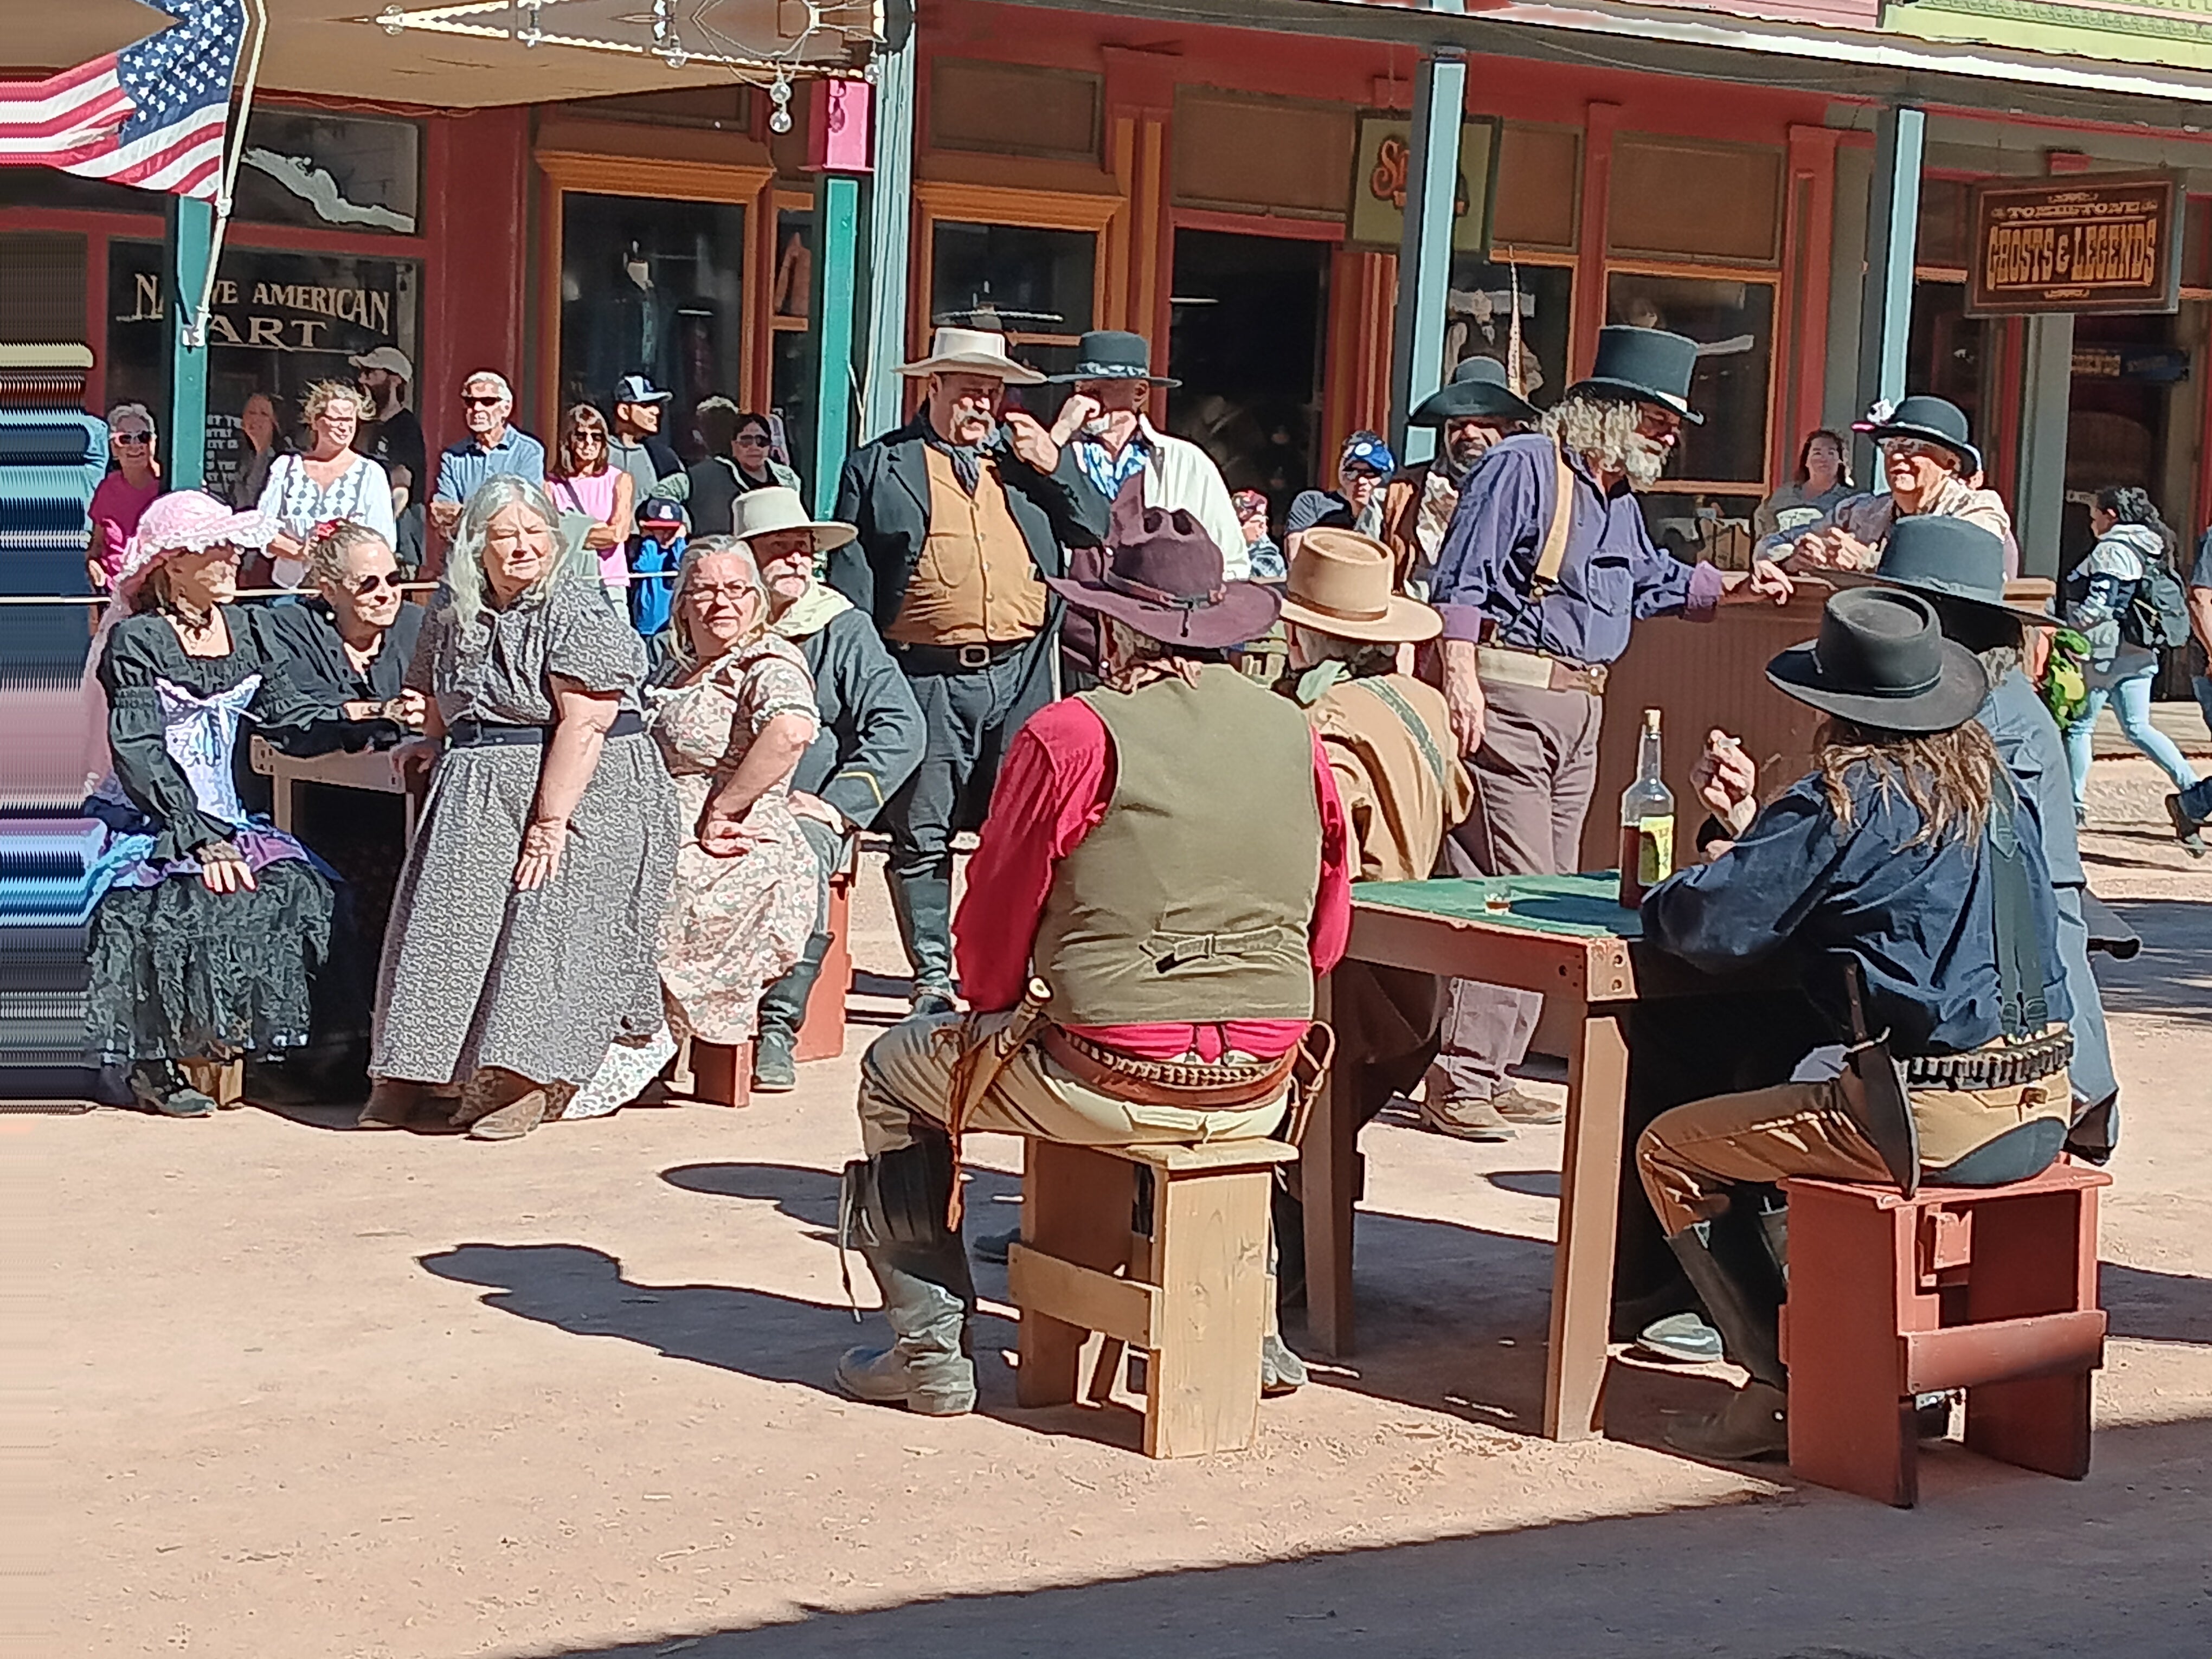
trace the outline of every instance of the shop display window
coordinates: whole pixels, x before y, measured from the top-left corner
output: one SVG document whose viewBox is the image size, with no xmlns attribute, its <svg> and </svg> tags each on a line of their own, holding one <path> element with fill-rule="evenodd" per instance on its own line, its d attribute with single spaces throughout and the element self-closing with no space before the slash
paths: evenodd
<svg viewBox="0 0 2212 1659">
<path fill-rule="evenodd" d="M 1460 362 L 1483 356 L 1508 365 L 1513 309 L 1517 291 L 1521 325 L 1521 367 L 1526 396 L 1540 405 L 1549 405 L 1564 388 L 1571 315 L 1572 268 L 1486 260 L 1476 256 L 1457 255 L 1453 261 L 1447 299 L 1443 374 L 1447 382 Z"/>
<path fill-rule="evenodd" d="M 771 348 L 770 372 L 771 411 L 781 417 L 791 443 L 802 446 L 811 431 L 813 416 L 813 364 L 807 331 L 811 302 L 812 214 L 811 208 L 789 204 L 806 199 L 777 195 L 776 250 L 770 308 Z"/>
<path fill-rule="evenodd" d="M 419 362 L 421 270 L 417 261 L 228 246 L 222 252 L 210 309 L 206 468 L 211 489 L 227 492 L 239 463 L 239 418 L 248 396 L 260 391 L 276 399 L 280 428 L 301 440 L 297 421 L 301 395 L 318 380 L 354 379 L 348 358 L 390 344 Z M 170 346 L 166 314 L 167 263 L 160 242 L 117 239 L 109 243 L 106 382 L 108 402 L 138 401 L 158 411 L 167 409 L 170 387 Z"/>
<path fill-rule="evenodd" d="M 931 325 L 1001 330 L 1019 359 L 1048 373 L 1062 372 L 1073 366 L 1078 337 L 1093 325 L 1097 238 L 1092 232 L 938 219 L 933 222 L 930 315 Z"/>
<path fill-rule="evenodd" d="M 676 395 L 664 420 L 663 433 L 690 459 L 698 458 L 691 416 L 699 401 L 718 393 L 744 405 L 743 280 L 745 250 L 745 209 L 733 204 L 606 195 L 571 191 L 562 194 L 559 390 L 562 408 L 586 401 L 607 409 L 616 382 L 625 374 L 641 373 Z"/>
<path fill-rule="evenodd" d="M 236 177 L 234 219 L 371 234 L 411 235 L 421 234 L 421 128 L 416 122 L 264 106 L 252 112 Z"/>
<path fill-rule="evenodd" d="M 1614 270 L 1608 276 L 1607 322 L 1666 330 L 1693 338 L 1700 346 L 1690 395 L 1691 405 L 1705 416 L 1704 425 L 1686 425 L 1679 452 L 1661 489 L 1694 484 L 1763 484 L 1765 477 L 1775 296 L 1772 282 L 1722 277 L 1648 275 Z"/>
</svg>

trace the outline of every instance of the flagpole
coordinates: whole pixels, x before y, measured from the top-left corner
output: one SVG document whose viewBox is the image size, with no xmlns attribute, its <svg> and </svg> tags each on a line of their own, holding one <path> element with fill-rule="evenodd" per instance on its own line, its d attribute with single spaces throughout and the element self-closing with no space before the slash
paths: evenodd
<svg viewBox="0 0 2212 1659">
<path fill-rule="evenodd" d="M 219 177 L 210 249 L 198 304 L 192 315 L 183 322 L 184 342 L 191 349 L 204 349 L 207 337 L 207 320 L 228 223 L 232 210 L 234 179 L 240 161 L 268 25 L 265 0 L 253 0 L 254 33 L 234 125 L 227 147 L 228 153 Z"/>
</svg>

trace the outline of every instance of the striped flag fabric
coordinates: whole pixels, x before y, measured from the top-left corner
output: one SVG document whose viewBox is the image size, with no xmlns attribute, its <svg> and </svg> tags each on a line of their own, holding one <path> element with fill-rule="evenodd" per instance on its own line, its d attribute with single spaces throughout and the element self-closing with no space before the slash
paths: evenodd
<svg viewBox="0 0 2212 1659">
<path fill-rule="evenodd" d="M 39 165 L 148 190 L 207 199 L 216 196 L 233 82 L 246 21 L 243 0 L 144 0 L 176 21 L 143 41 L 38 82 L 0 82 L 0 165 Z"/>
</svg>

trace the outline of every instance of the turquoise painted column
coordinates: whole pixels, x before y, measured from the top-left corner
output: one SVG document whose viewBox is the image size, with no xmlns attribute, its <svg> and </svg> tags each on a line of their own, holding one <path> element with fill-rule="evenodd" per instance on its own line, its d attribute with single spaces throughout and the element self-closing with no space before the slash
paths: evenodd
<svg viewBox="0 0 2212 1659">
<path fill-rule="evenodd" d="M 198 488 L 204 481 L 208 358 L 205 319 L 193 314 L 204 289 L 213 236 L 214 215 L 211 203 L 171 195 L 167 199 L 171 283 L 167 307 L 171 360 L 171 397 L 161 442 L 166 481 L 174 489 Z"/>
<path fill-rule="evenodd" d="M 1861 303 L 1856 410 L 1863 411 L 1880 398 L 1895 402 L 1905 395 L 1906 363 L 1911 321 L 1925 118 L 1923 111 L 1908 106 L 1884 108 L 1877 116 L 1876 143 L 1869 192 L 1865 282 Z M 1857 477 L 1876 478 L 1871 444 L 1862 440 L 1855 460 Z"/>
<path fill-rule="evenodd" d="M 1411 409 L 1440 385 L 1466 77 L 1466 63 L 1457 53 L 1438 51 L 1422 61 L 1414 88 L 1406 212 L 1397 270 L 1397 292 L 1390 371 L 1390 440 L 1395 454 L 1407 462 L 1428 459 L 1434 450 L 1435 434 L 1407 425 Z"/>
<path fill-rule="evenodd" d="M 815 352 L 814 417 L 810 471 L 817 515 L 827 518 L 834 507 L 841 469 L 850 448 L 856 402 L 855 311 L 859 289 L 860 180 L 848 173 L 823 173 L 817 178 L 813 210 L 814 241 L 810 313 Z"/>
<path fill-rule="evenodd" d="M 897 50 L 881 50 L 876 58 L 868 237 L 865 261 L 866 274 L 866 331 L 862 362 L 860 438 L 871 441 L 899 425 L 904 417 L 904 384 L 897 368 L 905 359 L 910 249 L 911 185 L 915 139 L 915 45 L 910 33 Z"/>
</svg>

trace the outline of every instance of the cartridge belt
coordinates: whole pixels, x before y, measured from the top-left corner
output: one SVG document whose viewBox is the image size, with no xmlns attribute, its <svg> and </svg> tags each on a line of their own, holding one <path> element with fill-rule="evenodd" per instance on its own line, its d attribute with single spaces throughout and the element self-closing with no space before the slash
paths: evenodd
<svg viewBox="0 0 2212 1659">
<path fill-rule="evenodd" d="M 2038 1036 L 2023 1041 L 2002 1039 L 1969 1053 L 1939 1056 L 1917 1056 L 1904 1061 L 1908 1089 L 1993 1090 L 2025 1085 L 2067 1069 L 2074 1052 L 2072 1032 L 2062 1025 L 2051 1027 Z"/>
<path fill-rule="evenodd" d="M 1052 1024 L 1045 1024 L 1036 1038 L 1046 1056 L 1085 1085 L 1134 1104 L 1171 1106 L 1200 1112 L 1249 1106 L 1279 1097 L 1288 1087 L 1299 1051 L 1294 1048 L 1278 1058 L 1245 1062 L 1202 1063 L 1151 1060 L 1122 1054 Z"/>
</svg>

